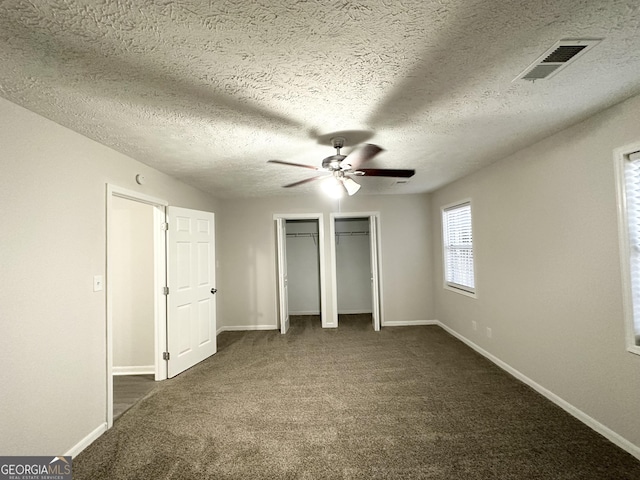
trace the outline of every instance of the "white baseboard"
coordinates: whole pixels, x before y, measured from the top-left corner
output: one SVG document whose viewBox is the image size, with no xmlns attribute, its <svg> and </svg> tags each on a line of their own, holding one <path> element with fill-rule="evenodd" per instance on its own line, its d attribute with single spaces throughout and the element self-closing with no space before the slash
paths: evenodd
<svg viewBox="0 0 640 480">
<path fill-rule="evenodd" d="M 640 460 L 640 446 L 634 444 L 617 433 L 591 417 L 587 414 L 549 390 L 534 381 L 522 373 L 488 352 L 457 332 L 441 322 L 437 321 L 437 324 L 446 331 L 491 361 L 504 370 L 535 390 L 573 416 L 609 440 L 635 457 Z"/>
<path fill-rule="evenodd" d="M 102 423 L 68 451 L 64 453 L 64 456 L 70 456 L 75 457 L 80 453 L 94 441 L 107 431 L 107 423 Z"/>
<path fill-rule="evenodd" d="M 440 322 L 436 320 L 409 320 L 405 321 L 384 321 L 381 327 L 409 326 L 433 325 L 440 326 Z"/>
<path fill-rule="evenodd" d="M 289 311 L 289 315 L 320 315 L 320 311 L 316 311 Z"/>
<path fill-rule="evenodd" d="M 337 313 L 340 315 L 345 314 L 371 314 L 373 310 L 352 309 L 354 310 L 341 310 Z"/>
<path fill-rule="evenodd" d="M 225 331 L 245 331 L 268 330 L 276 330 L 279 328 L 275 325 L 242 325 L 238 326 L 222 326 L 217 329 L 216 336 Z M 390 321 L 382 323 L 382 327 L 403 326 L 434 325 L 442 325 L 438 320 L 409 320 L 407 321 Z M 332 324 L 327 326 L 329 328 L 336 326 Z"/>
<path fill-rule="evenodd" d="M 155 368 L 154 364 L 149 366 L 124 366 L 119 367 L 115 366 L 112 369 L 112 373 L 114 376 L 121 375 L 138 375 L 155 374 Z"/>
<path fill-rule="evenodd" d="M 279 328 L 275 325 L 236 325 L 232 326 L 223 326 L 218 329 L 216 335 L 225 331 L 246 331 L 269 330 L 276 330 Z"/>
</svg>

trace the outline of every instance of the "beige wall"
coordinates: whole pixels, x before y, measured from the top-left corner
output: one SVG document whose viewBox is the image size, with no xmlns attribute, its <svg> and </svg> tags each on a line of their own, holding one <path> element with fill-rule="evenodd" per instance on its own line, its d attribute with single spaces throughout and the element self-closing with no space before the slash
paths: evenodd
<svg viewBox="0 0 640 480">
<path fill-rule="evenodd" d="M 329 213 L 338 211 L 337 202 L 318 196 L 301 196 L 225 201 L 218 219 L 218 241 L 223 254 L 218 257 L 220 261 L 219 304 L 219 321 L 220 325 L 236 327 L 276 326 L 277 277 L 274 214 L 301 213 L 323 213 L 325 233 L 325 266 L 327 274 L 328 313 L 332 314 L 332 292 L 330 282 L 330 262 Z M 368 196 L 360 195 L 344 200 L 341 206 L 341 212 L 380 212 L 383 311 L 385 321 L 405 321 L 428 320 L 433 319 L 432 284 L 432 262 L 429 230 L 430 214 L 428 195 L 406 195 Z"/>
<path fill-rule="evenodd" d="M 432 204 L 436 316 L 443 323 L 635 445 L 640 447 L 640 356 L 625 352 L 625 344 L 613 160 L 613 149 L 640 140 L 640 97 L 635 97 L 435 192 L 432 196 Z M 473 299 L 442 289 L 442 264 L 440 207 L 464 198 L 472 200 L 478 298 Z M 493 338 L 486 338 L 486 327 L 492 328 Z M 478 330 L 472 330 L 472 320 L 477 322 Z"/>
<path fill-rule="evenodd" d="M 1 147 L 0 200 L 3 223 L 0 233 L 0 261 L 3 283 L 0 293 L 0 349 L 4 361 L 0 376 L 0 384 L 4 386 L 0 406 L 0 451 L 4 455 L 64 454 L 106 421 L 105 291 L 93 293 L 93 275 L 105 275 L 105 200 L 107 183 L 164 199 L 173 205 L 212 211 L 218 208 L 213 198 L 178 181 L 11 103 L 0 98 L 0 143 Z M 134 179 L 138 172 L 147 177 L 146 185 L 138 186 Z"/>
<path fill-rule="evenodd" d="M 131 372 L 133 368 L 147 367 L 147 373 L 155 372 L 154 345 L 154 276 L 153 223 L 154 207 L 143 203 L 117 197 L 113 197 L 111 207 L 110 257 L 112 266 L 110 284 L 112 296 L 113 365 L 116 372 Z"/>
</svg>

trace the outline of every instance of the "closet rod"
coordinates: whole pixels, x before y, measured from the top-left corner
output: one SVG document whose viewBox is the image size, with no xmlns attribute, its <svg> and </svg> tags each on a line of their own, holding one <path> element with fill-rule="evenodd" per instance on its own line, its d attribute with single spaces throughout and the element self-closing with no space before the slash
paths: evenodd
<svg viewBox="0 0 640 480">
<path fill-rule="evenodd" d="M 318 233 L 288 233 L 287 232 L 286 237 L 309 237 L 313 239 L 314 245 L 318 245 Z"/>
<path fill-rule="evenodd" d="M 286 236 L 289 237 L 316 237 L 319 235 L 316 233 L 287 233 Z"/>
<path fill-rule="evenodd" d="M 339 245 L 339 241 L 340 237 L 345 236 L 367 236 L 369 235 L 369 231 L 355 231 L 351 232 L 336 232 L 335 235 L 335 241 L 336 245 Z"/>
<path fill-rule="evenodd" d="M 365 236 L 369 235 L 369 231 L 356 231 L 352 232 L 336 232 L 336 236 Z"/>
</svg>

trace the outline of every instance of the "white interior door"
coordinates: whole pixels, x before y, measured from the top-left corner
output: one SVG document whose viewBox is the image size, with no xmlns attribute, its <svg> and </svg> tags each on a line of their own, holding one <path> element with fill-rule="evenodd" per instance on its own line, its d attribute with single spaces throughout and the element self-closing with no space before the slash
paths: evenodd
<svg viewBox="0 0 640 480">
<path fill-rule="evenodd" d="M 173 377 L 215 353 L 216 349 L 215 249 L 214 213 L 206 212 L 168 206 L 167 211 L 168 226 L 167 251 L 168 255 L 167 282 L 169 289 L 167 300 L 168 308 L 167 317 L 168 376 Z"/>
<path fill-rule="evenodd" d="M 286 334 L 288 330 L 289 326 L 288 295 L 288 281 L 287 270 L 286 247 L 286 220 L 282 218 L 276 218 L 278 265 L 278 278 L 279 300 L 279 316 L 281 333 Z"/>
<path fill-rule="evenodd" d="M 369 238 L 370 236 L 371 274 L 372 300 L 372 320 L 374 331 L 379 331 L 381 322 L 380 317 L 380 299 L 379 272 L 378 249 L 378 241 L 377 218 L 374 214 L 369 217 L 370 227 Z"/>
</svg>

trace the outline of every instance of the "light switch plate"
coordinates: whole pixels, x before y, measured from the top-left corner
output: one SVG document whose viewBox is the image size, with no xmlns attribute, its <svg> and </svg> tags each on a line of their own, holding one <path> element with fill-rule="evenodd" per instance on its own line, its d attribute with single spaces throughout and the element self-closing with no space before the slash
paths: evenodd
<svg viewBox="0 0 640 480">
<path fill-rule="evenodd" d="M 93 281 L 93 288 L 94 292 L 102 291 L 103 289 L 103 279 L 102 275 L 95 275 Z"/>
</svg>

